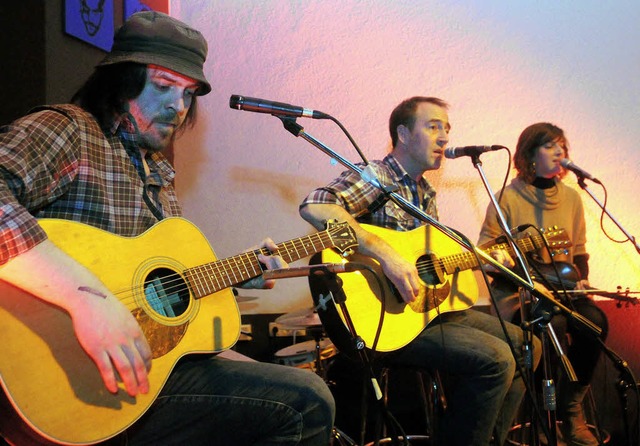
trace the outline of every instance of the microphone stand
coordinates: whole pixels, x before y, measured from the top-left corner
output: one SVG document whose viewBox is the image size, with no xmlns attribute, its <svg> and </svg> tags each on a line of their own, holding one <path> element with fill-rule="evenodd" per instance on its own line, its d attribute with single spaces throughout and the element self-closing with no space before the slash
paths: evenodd
<svg viewBox="0 0 640 446">
<path fill-rule="evenodd" d="M 595 196 L 587 186 L 585 182 L 585 177 L 578 175 L 578 184 L 580 188 L 584 190 L 602 210 L 615 224 L 620 230 L 634 246 L 637 252 L 640 254 L 640 244 L 636 240 L 636 238 L 628 233 L 623 227 L 612 215 L 604 206 Z"/>
<path fill-rule="evenodd" d="M 376 404 L 378 404 L 383 421 L 388 429 L 395 444 L 402 439 L 403 444 L 407 444 L 408 438 L 401 426 L 386 407 L 386 401 L 373 368 L 373 361 L 367 352 L 365 342 L 358 334 L 346 305 L 346 294 L 342 291 L 343 281 L 337 274 L 324 268 L 321 275 L 325 279 L 321 281 L 326 291 L 326 295 L 322 294 L 318 296 L 317 308 L 326 306 L 329 301 L 339 307 L 342 313 L 344 323 L 351 337 L 351 347 L 355 352 L 363 365 L 366 376 L 363 382 L 363 394 L 360 408 L 362 415 L 360 430 L 359 446 L 365 443 L 367 410 L 366 391 L 365 387 L 368 380 L 371 385 Z M 374 443 L 378 444 L 381 426 L 376 426 L 376 439 Z M 352 440 L 348 439 L 352 442 L 349 446 L 355 446 Z"/>
<path fill-rule="evenodd" d="M 390 199 L 396 203 L 401 208 L 413 216 L 431 225 L 442 232 L 448 237 L 463 247 L 470 251 L 475 252 L 486 261 L 502 271 L 508 276 L 519 282 L 523 282 L 522 279 L 510 270 L 505 268 L 491 257 L 483 251 L 471 244 L 454 231 L 433 218 L 395 192 L 397 188 L 394 186 L 382 185 L 376 177 L 372 169 L 368 165 L 365 169 L 361 169 L 312 136 L 305 132 L 303 127 L 296 122 L 296 118 L 292 117 L 284 117 L 278 116 L 287 130 L 295 136 L 302 138 L 349 169 L 360 175 L 363 179 L 379 189 Z M 530 281 L 526 282 L 529 288 L 534 288 Z"/>
<path fill-rule="evenodd" d="M 524 268 L 526 280 L 496 261 L 486 253 L 452 230 L 424 212 L 395 192 L 397 187 L 382 185 L 377 178 L 372 168 L 368 164 L 363 170 L 338 154 L 319 140 L 305 132 L 303 127 L 297 123 L 295 117 L 280 116 L 274 115 L 282 121 L 284 128 L 295 136 L 302 138 L 349 169 L 358 174 L 365 180 L 380 190 L 390 199 L 409 214 L 431 225 L 464 248 L 474 253 L 502 273 L 511 281 L 525 288 L 539 298 L 550 301 L 569 317 L 584 325 L 599 336 L 602 330 L 582 316 L 556 301 L 549 293 L 537 288 L 529 276 L 527 268 Z M 511 245 L 515 247 L 514 252 L 517 252 L 517 247 L 507 229 L 506 233 Z M 532 391 L 530 383 L 522 377 L 530 393 Z M 500 317 L 499 319 L 506 336 L 506 330 Z M 485 187 L 489 187 L 483 174 Z M 475 156 L 478 163 L 480 158 Z"/>
</svg>

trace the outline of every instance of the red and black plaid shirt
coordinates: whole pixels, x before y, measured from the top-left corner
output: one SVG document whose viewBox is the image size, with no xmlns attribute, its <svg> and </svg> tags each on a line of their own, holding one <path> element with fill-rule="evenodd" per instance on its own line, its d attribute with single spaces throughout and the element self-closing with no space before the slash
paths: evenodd
<svg viewBox="0 0 640 446">
<path fill-rule="evenodd" d="M 37 223 L 37 218 L 56 218 L 77 221 L 123 236 L 137 236 L 164 217 L 182 215 L 172 184 L 174 170 L 162 154 L 149 154 L 146 159 L 152 173 L 144 179 L 136 165 L 141 166 L 141 160 L 129 122 L 124 120 L 111 132 L 104 133 L 91 115 L 77 106 L 61 105 L 40 109 L 0 129 L 0 265 L 46 239 L 46 235 Z"/>
</svg>

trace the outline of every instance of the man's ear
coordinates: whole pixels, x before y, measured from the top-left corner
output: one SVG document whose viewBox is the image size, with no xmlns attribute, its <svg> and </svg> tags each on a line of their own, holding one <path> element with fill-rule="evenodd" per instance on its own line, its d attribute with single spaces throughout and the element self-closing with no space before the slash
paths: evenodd
<svg viewBox="0 0 640 446">
<path fill-rule="evenodd" d="M 397 131 L 398 139 L 403 145 L 407 143 L 407 142 L 410 138 L 410 130 L 404 125 L 402 124 L 397 126 Z"/>
</svg>

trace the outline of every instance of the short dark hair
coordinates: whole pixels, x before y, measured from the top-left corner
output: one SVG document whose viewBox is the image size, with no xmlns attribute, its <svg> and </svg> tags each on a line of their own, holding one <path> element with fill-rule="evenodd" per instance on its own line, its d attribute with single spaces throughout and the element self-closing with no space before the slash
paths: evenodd
<svg viewBox="0 0 640 446">
<path fill-rule="evenodd" d="M 569 144 L 562 129 L 553 124 L 545 122 L 540 122 L 531 125 L 524 129 L 520 135 L 518 140 L 514 157 L 514 166 L 517 171 L 517 176 L 525 182 L 529 184 L 533 182 L 536 176 L 535 167 L 533 163 L 536 149 L 550 142 L 560 141 L 564 149 L 565 157 L 568 157 Z M 567 173 L 563 172 L 560 176 L 561 178 Z"/>
<path fill-rule="evenodd" d="M 103 129 L 110 129 L 116 119 L 127 111 L 126 105 L 129 100 L 137 98 L 141 94 L 147 79 L 147 66 L 143 64 L 128 62 L 108 65 L 98 66 L 80 89 L 73 95 L 71 102 L 81 107 L 93 115 Z M 196 122 L 197 96 L 193 96 L 184 124 L 179 131 L 192 126 Z"/>
<path fill-rule="evenodd" d="M 392 112 L 389 119 L 389 130 L 393 148 L 395 146 L 398 140 L 397 126 L 404 125 L 410 130 L 412 130 L 415 123 L 415 113 L 419 104 L 424 103 L 431 103 L 446 109 L 449 107 L 448 103 L 441 99 L 434 97 L 414 96 L 403 101 L 398 105 L 395 108 Z"/>
</svg>

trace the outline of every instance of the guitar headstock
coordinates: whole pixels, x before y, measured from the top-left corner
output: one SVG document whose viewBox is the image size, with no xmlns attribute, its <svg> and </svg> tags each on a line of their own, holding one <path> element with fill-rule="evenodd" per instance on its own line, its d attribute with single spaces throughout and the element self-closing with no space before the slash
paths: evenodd
<svg viewBox="0 0 640 446">
<path fill-rule="evenodd" d="M 334 248 L 336 249 L 345 257 L 353 253 L 353 250 L 358 244 L 357 238 L 355 232 L 347 222 L 337 222 L 337 220 L 326 221 L 326 231 L 330 237 Z"/>
<path fill-rule="evenodd" d="M 559 228 L 556 226 L 552 226 L 541 230 L 552 252 L 552 255 L 560 253 L 568 253 L 567 249 L 573 246 L 572 242 L 569 238 L 564 228 Z M 544 243 L 538 239 L 536 244 L 538 248 L 544 247 Z"/>
<path fill-rule="evenodd" d="M 636 297 L 630 296 L 628 294 L 634 293 L 628 287 L 624 290 L 618 284 L 616 292 L 613 296 L 607 296 L 617 300 L 616 306 L 621 309 L 623 301 L 627 307 L 630 305 L 634 305 L 634 306 L 638 303 L 640 299 Z"/>
</svg>

